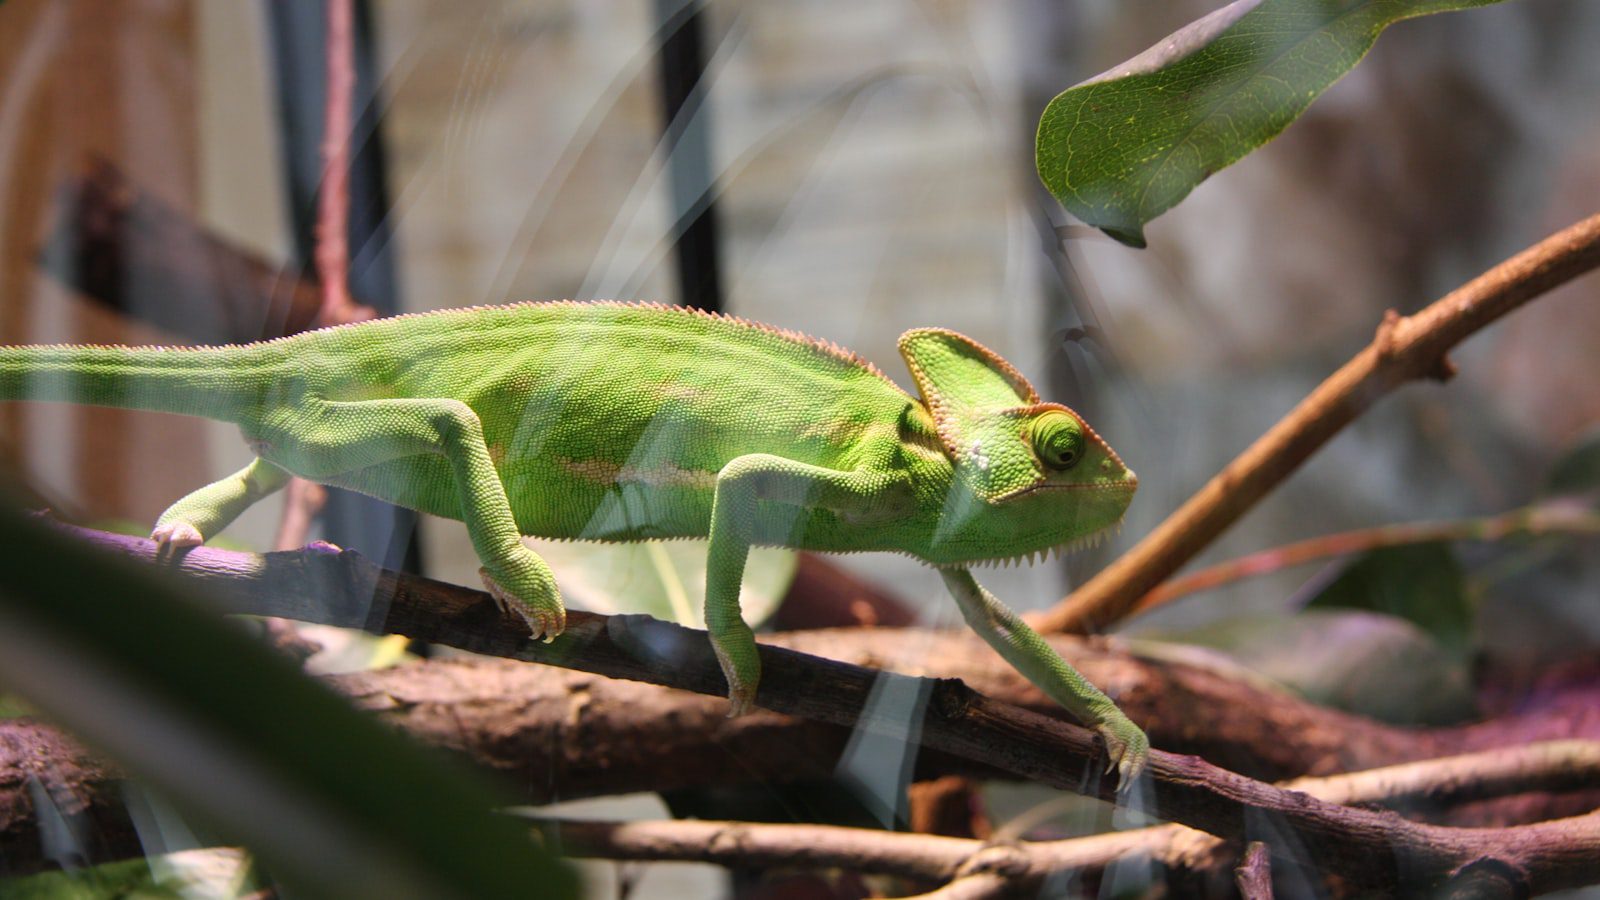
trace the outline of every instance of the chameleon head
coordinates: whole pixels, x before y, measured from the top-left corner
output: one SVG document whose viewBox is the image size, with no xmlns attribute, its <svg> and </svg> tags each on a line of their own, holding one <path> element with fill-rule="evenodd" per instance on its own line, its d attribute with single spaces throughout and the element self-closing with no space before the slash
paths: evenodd
<svg viewBox="0 0 1600 900">
<path fill-rule="evenodd" d="M 952 486 L 933 540 L 923 555 L 934 564 L 958 564 L 1023 557 L 1092 540 L 1120 521 L 1137 487 L 1137 479 L 1117 455 L 1074 411 L 1060 404 L 1041 402 L 1034 388 L 1005 360 L 965 336 L 938 329 L 919 329 L 903 335 L 899 344 L 954 469 Z"/>
</svg>

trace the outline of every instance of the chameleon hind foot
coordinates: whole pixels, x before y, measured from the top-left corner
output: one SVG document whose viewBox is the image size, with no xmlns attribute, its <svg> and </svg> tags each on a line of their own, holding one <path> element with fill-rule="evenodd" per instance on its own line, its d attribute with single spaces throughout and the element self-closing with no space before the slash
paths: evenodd
<svg viewBox="0 0 1600 900">
<path fill-rule="evenodd" d="M 1145 767 L 1149 757 L 1149 741 L 1145 733 L 1125 717 L 1119 715 L 1114 719 L 1096 724 L 1093 728 L 1105 742 L 1109 760 L 1107 771 L 1116 770 L 1118 774 L 1118 794 L 1126 794 Z"/>
<path fill-rule="evenodd" d="M 729 694 L 729 710 L 727 714 L 727 718 L 736 718 L 755 712 L 755 697 L 756 691 L 753 686 L 741 685 L 730 689 Z"/>
<path fill-rule="evenodd" d="M 526 568 L 515 577 L 502 573 L 497 575 L 487 567 L 480 568 L 479 574 L 488 591 L 502 611 L 514 613 L 528 625 L 531 637 L 549 643 L 566 630 L 566 611 L 547 569 L 540 560 L 540 566 Z"/>
<path fill-rule="evenodd" d="M 753 635 L 747 627 L 736 628 L 732 634 L 714 635 L 711 642 L 717 659 L 728 685 L 729 712 L 727 718 L 736 718 L 753 712 L 756 707 L 756 695 L 760 677 L 760 662 Z M 738 626 L 744 626 L 741 619 Z"/>
</svg>

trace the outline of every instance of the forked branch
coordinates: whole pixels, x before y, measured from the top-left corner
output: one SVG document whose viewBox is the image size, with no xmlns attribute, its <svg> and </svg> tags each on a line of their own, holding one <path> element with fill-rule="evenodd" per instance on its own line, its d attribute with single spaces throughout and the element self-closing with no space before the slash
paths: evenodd
<svg viewBox="0 0 1600 900">
<path fill-rule="evenodd" d="M 1034 623 L 1041 631 L 1078 632 L 1098 630 L 1125 618 L 1141 598 L 1200 552 L 1338 432 L 1392 390 L 1409 381 L 1423 378 L 1448 379 L 1454 372 L 1447 353 L 1462 340 L 1530 300 L 1600 265 L 1600 214 L 1577 223 L 1506 260 L 1412 316 L 1388 312 L 1372 343 L 1337 371 L 1139 543 Z"/>
</svg>

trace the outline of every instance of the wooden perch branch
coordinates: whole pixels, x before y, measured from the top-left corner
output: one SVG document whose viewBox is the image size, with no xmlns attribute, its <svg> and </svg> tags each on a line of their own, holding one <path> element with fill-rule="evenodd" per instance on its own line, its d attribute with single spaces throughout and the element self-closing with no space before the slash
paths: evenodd
<svg viewBox="0 0 1600 900">
<path fill-rule="evenodd" d="M 1402 317 L 1391 311 L 1380 326 L 1374 341 L 1334 374 L 1141 541 L 1053 609 L 1039 616 L 1034 624 L 1042 631 L 1075 632 L 1099 630 L 1125 617 L 1145 594 L 1185 564 L 1289 475 L 1327 441 L 1386 394 L 1408 381 L 1424 378 L 1448 379 L 1454 370 L 1446 354 L 1467 337 L 1530 300 L 1600 265 L 1600 214 L 1565 229 L 1510 258 L 1412 316 Z"/>
<path fill-rule="evenodd" d="M 517 803 L 528 804 L 654 790 L 821 781 L 832 777 L 852 737 L 848 729 L 764 711 L 728 720 L 724 699 L 499 658 L 436 659 L 326 679 L 330 685 L 392 728 L 449 751 L 500 780 Z M 1157 746 L 1193 749 L 1276 779 L 1284 772 L 1326 771 L 1329 764 L 1364 770 L 1413 755 L 1447 755 L 1550 735 L 1582 734 L 1600 740 L 1600 719 L 1586 713 L 1596 705 L 1587 692 L 1513 716 L 1466 727 L 1409 730 L 1373 723 L 1189 665 L 1138 660 L 1073 637 L 1056 636 L 1051 643 L 1070 660 L 1104 682 L 1130 686 L 1129 714 L 1149 724 Z M 66 817 L 96 839 L 72 852 L 90 863 L 140 855 L 142 847 L 123 806 L 119 774 L 50 727 L 24 719 L 0 720 L 0 854 L 13 874 L 41 868 L 41 821 Z M 1365 802 L 1388 793 L 1443 824 L 1516 824 L 1584 812 L 1600 804 L 1600 764 L 1559 756 L 1564 746 L 1595 746 L 1591 742 L 1555 742 L 1508 752 L 1499 764 L 1488 756 L 1461 772 L 1461 790 L 1446 792 L 1435 786 L 1403 791 L 1405 766 L 1346 778 L 1381 778 L 1385 788 L 1323 797 L 1338 802 Z M 1062 714 L 971 634 L 927 630 L 839 629 L 769 636 L 771 642 L 868 665 L 881 665 L 915 645 L 917 655 L 992 697 Z M 951 775 L 996 778 L 1007 774 L 934 752 L 917 752 L 915 779 Z M 1315 781 L 1285 786 L 1315 794 Z M 1531 754 L 1550 754 L 1540 774 Z M 37 806 L 47 797 L 58 807 L 47 815 Z M 1528 766 L 1526 780 L 1516 781 L 1516 765 Z M 1175 868 L 1198 866 L 1172 854 Z"/>
<path fill-rule="evenodd" d="M 259 556 L 198 548 L 178 560 L 181 572 L 209 585 L 228 611 L 281 616 L 405 635 L 434 643 L 720 696 L 726 689 L 704 633 L 639 616 L 571 615 L 568 632 L 551 644 L 528 640 L 526 628 L 481 592 L 383 570 L 353 554 L 314 545 L 305 552 Z M 1244 840 L 1256 823 L 1271 822 L 1285 858 L 1363 882 L 1417 890 L 1438 884 L 1472 860 L 1499 858 L 1518 872 L 1532 892 L 1592 881 L 1592 855 L 1600 844 L 1600 817 L 1524 826 L 1513 843 L 1494 830 L 1455 829 L 1406 821 L 1393 813 L 1341 807 L 1221 770 L 1203 760 L 1156 750 L 1151 753 L 1148 779 L 1123 796 L 1152 814 L 1231 840 Z M 763 708 L 904 739 L 913 734 L 920 745 L 1055 787 L 1113 800 L 1116 784 L 1100 775 L 1106 768 L 1103 749 L 1090 731 L 979 694 L 958 681 L 917 678 L 872 670 L 767 645 L 760 648 L 764 676 L 757 702 Z M 149 541 L 75 529 L 85 538 L 129 556 L 153 559 L 156 549 Z M 870 702 L 879 688 L 915 702 L 891 709 Z"/>
</svg>

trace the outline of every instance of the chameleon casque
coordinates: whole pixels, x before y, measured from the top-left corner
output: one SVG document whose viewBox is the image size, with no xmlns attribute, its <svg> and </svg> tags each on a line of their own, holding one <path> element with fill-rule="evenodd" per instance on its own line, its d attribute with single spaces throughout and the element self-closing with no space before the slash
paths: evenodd
<svg viewBox="0 0 1600 900">
<path fill-rule="evenodd" d="M 181 413 L 236 423 L 258 457 L 244 469 L 181 498 L 159 518 L 151 538 L 177 548 L 211 539 L 250 504 L 284 485 L 292 474 L 465 523 L 491 594 L 526 620 L 534 636 L 552 640 L 566 627 L 563 603 L 550 569 L 520 536 L 611 541 L 709 537 L 705 621 L 729 686 L 733 716 L 752 708 L 760 674 L 754 636 L 739 614 L 740 582 L 750 546 L 771 545 L 827 552 L 903 552 L 938 568 L 970 626 L 1021 673 L 1101 736 L 1126 788 L 1149 753 L 1145 734 L 971 575 L 966 566 L 1035 557 L 1096 539 L 1121 519 L 1137 486 L 1136 476 L 1074 411 L 1041 399 L 1015 367 L 971 339 L 939 328 L 907 331 L 898 343 L 921 397 L 914 399 L 866 361 L 833 344 L 741 319 L 660 305 L 564 301 L 444 310 L 342 325 L 246 345 L 181 348 L 66 345 L 0 347 L 0 400 L 46 400 Z"/>
</svg>

